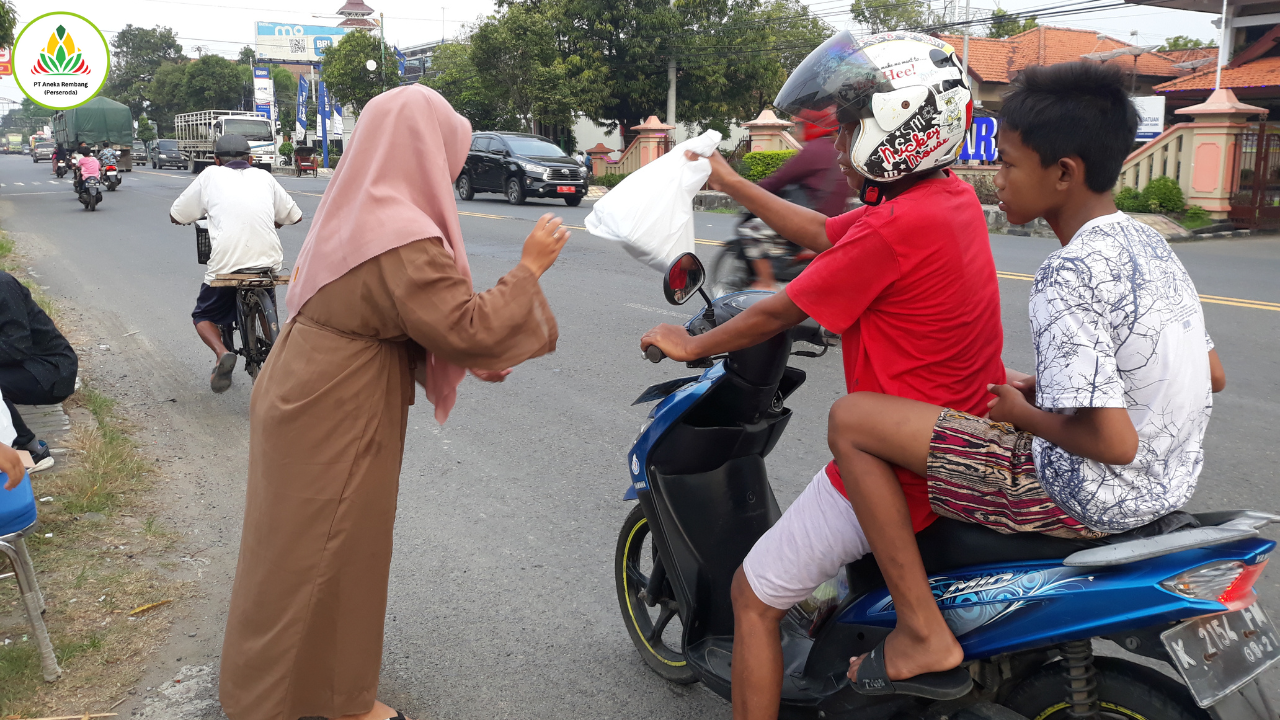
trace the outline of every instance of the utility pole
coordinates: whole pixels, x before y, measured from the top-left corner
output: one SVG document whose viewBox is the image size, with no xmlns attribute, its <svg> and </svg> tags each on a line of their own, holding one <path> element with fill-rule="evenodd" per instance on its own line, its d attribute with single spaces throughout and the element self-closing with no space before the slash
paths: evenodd
<svg viewBox="0 0 1280 720">
<path fill-rule="evenodd" d="M 1230 52 L 1227 45 L 1228 37 L 1228 4 L 1227 0 L 1223 0 L 1221 19 L 1221 27 L 1219 49 L 1219 55 L 1217 66 L 1215 81 L 1215 90 L 1220 89 L 1221 85 L 1221 81 L 1222 67 L 1230 56 Z"/>
<path fill-rule="evenodd" d="M 383 92 L 386 92 L 386 80 L 385 76 L 386 72 L 385 35 L 385 19 L 383 13 L 379 12 L 379 17 L 381 56 L 382 60 L 381 71 Z"/>
<path fill-rule="evenodd" d="M 965 19 L 962 57 L 962 76 L 967 85 L 969 81 L 967 70 L 969 55 L 969 41 L 970 29 L 968 23 L 970 19 L 970 0 L 966 0 L 965 5 Z"/>
<path fill-rule="evenodd" d="M 667 68 L 668 82 L 666 124 L 674 126 L 677 124 L 676 113 L 677 91 L 677 70 L 676 61 L 673 54 L 669 59 Z M 670 5 L 674 10 L 675 0 L 671 0 Z"/>
</svg>

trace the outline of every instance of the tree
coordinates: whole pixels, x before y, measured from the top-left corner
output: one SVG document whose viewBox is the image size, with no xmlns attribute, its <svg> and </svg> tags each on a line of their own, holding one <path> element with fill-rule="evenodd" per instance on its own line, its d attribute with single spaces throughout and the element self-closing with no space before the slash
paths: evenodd
<svg viewBox="0 0 1280 720">
<path fill-rule="evenodd" d="M 478 69 L 481 80 L 508 100 L 518 119 L 522 130 L 531 131 L 535 120 L 549 124 L 571 124 L 576 97 L 568 69 L 555 44 L 555 31 L 549 20 L 538 8 L 527 5 L 511 5 L 500 15 L 490 16 L 480 23 L 471 35 L 471 63 Z"/>
<path fill-rule="evenodd" d="M 990 17 L 990 24 L 986 37 L 998 39 L 1008 38 L 1039 27 L 1036 16 L 1032 15 L 1020 19 L 1016 16 L 1010 17 L 1010 13 L 1002 8 L 997 7 Z"/>
<path fill-rule="evenodd" d="M 1179 50 L 1204 48 L 1210 46 L 1202 40 L 1183 35 L 1165 38 L 1165 43 L 1157 49 L 1157 52 L 1161 52 Z"/>
<path fill-rule="evenodd" d="M 144 113 L 146 89 L 162 63 L 184 61 L 183 49 L 171 28 L 157 26 L 149 29 L 128 24 L 112 39 L 112 58 L 110 74 L 104 90 L 105 95 L 130 107 L 131 113 L 136 117 Z"/>
<path fill-rule="evenodd" d="M 885 2 L 885 0 L 853 0 L 850 9 L 854 21 L 864 27 L 869 33 L 879 33 L 893 30 L 916 29 L 924 28 L 937 23 L 939 19 L 938 14 L 933 11 L 927 0 L 903 0 L 899 2 Z"/>
<path fill-rule="evenodd" d="M 256 53 L 253 47 L 245 44 L 241 49 L 238 56 L 237 63 L 243 65 L 254 65 L 256 61 Z"/>
<path fill-rule="evenodd" d="M 1030 16 L 1020 20 L 1016 17 L 1010 18 L 1009 13 L 998 6 L 991 15 L 990 28 L 986 37 L 995 38 L 1005 38 L 1014 36 L 1038 27 L 1036 16 Z"/>
<path fill-rule="evenodd" d="M 244 102 L 244 86 L 245 80 L 241 67 L 227 59 L 217 55 L 207 55 L 187 66 L 181 89 L 181 98 L 186 108 L 184 112 L 203 110 L 239 108 Z"/>
<path fill-rule="evenodd" d="M 290 136 L 294 131 L 297 100 L 297 81 L 289 71 L 279 66 L 272 66 L 270 71 L 276 102 L 278 118 L 279 133 Z"/>
<path fill-rule="evenodd" d="M 483 79 L 471 59 L 471 45 L 467 42 L 452 42 L 438 47 L 432 55 L 432 76 L 423 78 L 420 82 L 434 89 L 447 99 L 455 110 L 470 121 L 474 130 L 516 131 L 521 129 L 520 120 L 508 97 Z"/>
<path fill-rule="evenodd" d="M 151 142 L 157 139 L 157 134 L 150 121 L 145 114 L 138 118 L 138 126 L 135 134 L 137 139 L 150 146 Z"/>
<path fill-rule="evenodd" d="M 157 69 L 151 82 L 146 88 L 145 97 L 149 107 L 148 114 L 157 124 L 159 133 L 164 137 L 171 137 L 174 132 L 174 115 L 189 111 L 185 93 L 186 75 L 190 64 L 164 63 Z"/>
<path fill-rule="evenodd" d="M 344 105 L 350 105 L 356 118 L 369 100 L 387 89 L 397 87 L 401 81 L 394 55 L 388 47 L 385 51 L 386 61 L 384 63 L 384 49 L 379 38 L 366 31 L 354 31 L 346 34 L 338 43 L 327 50 L 322 63 L 321 78 L 325 83 L 328 91 Z M 366 64 L 370 59 L 376 63 L 376 70 L 368 70 Z"/>
<path fill-rule="evenodd" d="M 12 0 L 0 0 L 0 47 L 12 47 L 15 40 L 15 32 L 17 27 L 18 17 L 17 12 Z"/>
</svg>

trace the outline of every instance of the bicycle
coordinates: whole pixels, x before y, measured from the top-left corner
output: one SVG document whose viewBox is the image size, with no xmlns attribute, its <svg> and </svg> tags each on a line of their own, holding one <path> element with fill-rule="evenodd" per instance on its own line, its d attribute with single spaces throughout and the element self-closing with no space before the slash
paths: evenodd
<svg viewBox="0 0 1280 720">
<path fill-rule="evenodd" d="M 288 284 L 290 278 L 288 273 L 278 274 L 271 268 L 246 268 L 227 274 L 217 274 L 210 287 L 236 287 L 236 320 L 230 324 L 219 326 L 224 344 L 229 351 L 244 358 L 246 371 L 254 382 L 278 336 L 279 330 L 275 286 Z M 195 222 L 197 237 L 197 259 L 200 264 L 207 264 L 211 253 L 207 218 L 201 218 Z M 240 340 L 238 348 L 236 342 L 237 334 Z"/>
</svg>

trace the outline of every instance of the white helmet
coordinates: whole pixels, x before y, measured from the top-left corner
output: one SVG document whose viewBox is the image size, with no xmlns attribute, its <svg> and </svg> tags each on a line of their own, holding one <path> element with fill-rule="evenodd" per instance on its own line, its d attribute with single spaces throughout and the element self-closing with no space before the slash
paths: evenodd
<svg viewBox="0 0 1280 720">
<path fill-rule="evenodd" d="M 939 39 L 913 32 L 889 32 L 856 39 L 847 31 L 835 35 L 812 52 L 791 74 L 773 104 L 781 110 L 827 128 L 858 122 L 859 128 L 850 145 L 850 166 L 872 181 L 891 182 L 911 175 L 932 172 L 956 161 L 972 118 L 972 95 L 954 48 Z"/>
</svg>

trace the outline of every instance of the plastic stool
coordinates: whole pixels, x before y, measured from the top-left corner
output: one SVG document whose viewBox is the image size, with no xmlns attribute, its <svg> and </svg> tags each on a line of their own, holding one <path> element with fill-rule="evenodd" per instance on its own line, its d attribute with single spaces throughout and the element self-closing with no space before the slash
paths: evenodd
<svg viewBox="0 0 1280 720">
<path fill-rule="evenodd" d="M 0 555 L 7 557 L 14 571 L 0 575 L 0 580 L 12 577 L 16 578 L 30 626 L 40 652 L 44 679 L 49 682 L 57 680 L 61 674 L 42 615 L 45 609 L 44 600 L 38 585 L 34 568 L 23 537 L 32 530 L 36 523 L 36 506 L 29 476 L 25 476 L 19 485 L 12 491 L 3 491 L 3 486 L 8 480 L 8 476 L 0 472 Z"/>
</svg>

